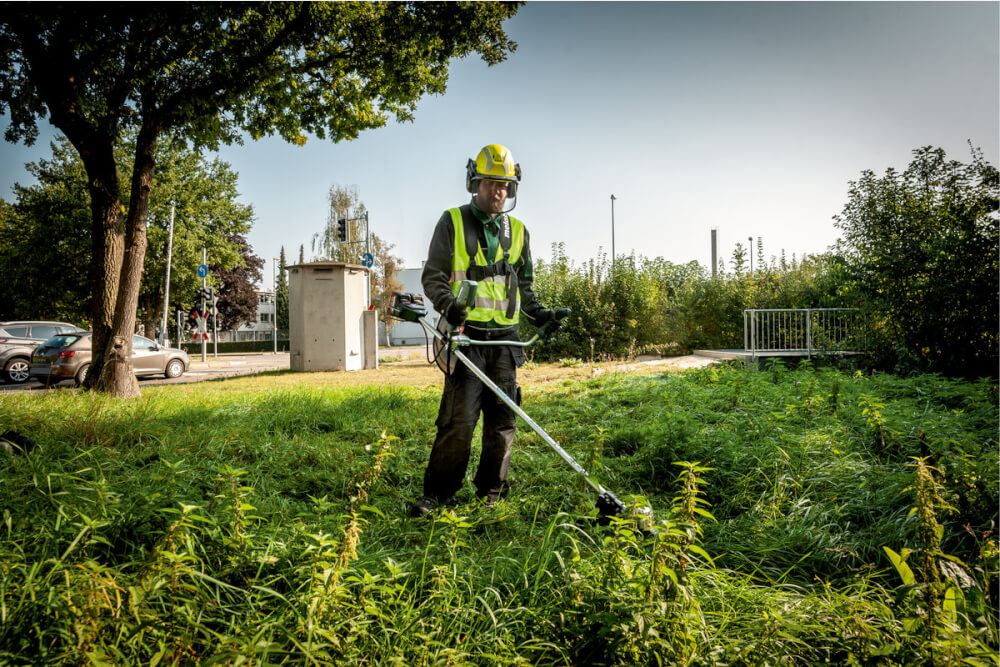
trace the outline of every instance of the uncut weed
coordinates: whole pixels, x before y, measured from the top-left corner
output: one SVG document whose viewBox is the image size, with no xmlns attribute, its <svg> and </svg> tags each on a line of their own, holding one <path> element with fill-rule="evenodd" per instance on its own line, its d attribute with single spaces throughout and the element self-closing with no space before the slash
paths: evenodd
<svg viewBox="0 0 1000 667">
<path fill-rule="evenodd" d="M 522 429 L 515 443 L 512 496 L 491 509 L 476 503 L 468 487 L 433 521 L 405 519 L 406 503 L 419 494 L 423 464 L 433 435 L 437 388 L 281 387 L 273 391 L 220 382 L 214 389 L 151 388 L 138 403 L 98 403 L 85 394 L 62 392 L 0 401 L 0 425 L 27 433 L 40 443 L 29 456 L 0 458 L 3 524 L 0 528 L 0 661 L 15 664 L 257 662 L 263 664 L 756 664 L 760 662 L 911 663 L 931 658 L 900 615 L 898 578 L 881 546 L 900 550 L 913 541 L 910 451 L 922 452 L 939 472 L 940 498 L 957 512 L 939 516 L 942 552 L 995 573 L 996 539 L 989 532 L 997 500 L 995 383 L 853 375 L 812 368 L 749 370 L 721 367 L 679 375 L 612 377 L 528 389 L 525 409 L 611 489 L 644 496 L 654 507 L 663 539 L 649 543 L 628 522 L 601 529 L 588 523 L 593 499 L 538 437 Z M 697 497 L 716 522 L 682 510 L 686 485 L 676 477 L 675 461 L 702 461 Z M 374 467 L 383 431 L 399 438 L 361 502 L 357 484 Z M 864 414 L 864 399 L 881 405 L 881 420 L 896 439 L 886 448 Z M 977 646 L 952 644 L 952 654 L 976 659 L 997 640 L 987 633 Z M 979 609 L 996 616 L 996 599 L 983 595 Z"/>
</svg>

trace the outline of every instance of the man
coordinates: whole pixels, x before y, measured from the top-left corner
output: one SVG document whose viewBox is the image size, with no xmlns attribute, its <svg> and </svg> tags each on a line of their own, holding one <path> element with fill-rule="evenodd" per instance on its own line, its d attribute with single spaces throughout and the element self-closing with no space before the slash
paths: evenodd
<svg viewBox="0 0 1000 667">
<path fill-rule="evenodd" d="M 452 327 L 460 327 L 472 340 L 518 340 L 519 313 L 523 313 L 537 327 L 547 324 L 550 332 L 558 326 L 558 316 L 539 304 L 532 289 L 533 275 L 528 233 L 521 221 L 508 215 L 507 201 L 515 201 L 522 172 L 507 148 L 496 143 L 482 148 L 475 161 L 468 160 L 466 188 L 473 196 L 469 204 L 445 211 L 435 227 L 422 276 L 423 292 Z M 516 415 L 461 363 L 447 376 L 436 425 L 438 429 L 424 477 L 424 495 L 412 509 L 413 516 L 424 516 L 456 493 L 462 485 L 470 457 L 472 436 L 481 411 L 483 415 L 482 453 L 474 482 L 478 496 L 490 505 L 505 494 Z M 462 352 L 513 400 L 519 401 L 515 370 L 524 362 L 523 349 L 509 346 L 465 346 Z M 463 278 L 478 281 L 475 308 L 468 312 L 459 306 L 454 294 Z"/>
</svg>

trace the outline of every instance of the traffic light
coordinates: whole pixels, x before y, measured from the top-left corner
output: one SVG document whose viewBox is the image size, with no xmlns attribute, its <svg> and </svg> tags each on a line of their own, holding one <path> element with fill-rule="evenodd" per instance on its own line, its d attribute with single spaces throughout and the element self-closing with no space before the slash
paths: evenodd
<svg viewBox="0 0 1000 667">
<path fill-rule="evenodd" d="M 347 239 L 347 218 L 342 218 L 338 220 L 338 238 L 340 242 L 345 242 Z"/>
<path fill-rule="evenodd" d="M 210 286 L 205 289 L 206 302 L 207 301 L 210 303 L 214 302 L 215 290 L 214 286 Z"/>
</svg>

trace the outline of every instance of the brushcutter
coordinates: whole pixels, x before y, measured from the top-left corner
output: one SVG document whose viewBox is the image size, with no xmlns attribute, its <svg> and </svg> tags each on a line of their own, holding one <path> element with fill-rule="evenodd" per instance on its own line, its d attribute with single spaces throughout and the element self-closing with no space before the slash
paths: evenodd
<svg viewBox="0 0 1000 667">
<path fill-rule="evenodd" d="M 427 310 L 421 295 L 396 292 L 390 303 L 392 315 L 401 320 L 418 323 L 433 336 L 435 356 L 434 360 L 445 373 L 451 373 L 458 362 L 462 363 L 488 388 L 552 448 L 598 495 L 596 502 L 600 523 L 609 523 L 610 517 L 620 515 L 626 511 L 626 505 L 611 492 L 591 477 L 587 471 L 528 415 L 460 350 L 465 346 L 509 346 L 525 348 L 535 343 L 545 332 L 548 323 L 540 328 L 529 341 L 484 341 L 471 339 L 449 324 L 441 316 L 437 329 L 427 321 Z M 460 306 L 468 308 L 474 306 L 477 282 L 465 280 L 460 283 L 456 297 Z M 645 530 L 649 526 L 639 526 Z"/>
</svg>

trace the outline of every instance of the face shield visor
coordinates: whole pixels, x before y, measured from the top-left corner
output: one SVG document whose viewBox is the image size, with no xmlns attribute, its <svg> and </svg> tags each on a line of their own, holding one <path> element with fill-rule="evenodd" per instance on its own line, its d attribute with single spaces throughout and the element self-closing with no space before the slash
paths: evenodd
<svg viewBox="0 0 1000 667">
<path fill-rule="evenodd" d="M 475 179 L 473 191 L 474 201 L 479 209 L 492 215 L 496 215 L 508 213 L 514 209 L 517 201 L 518 183 L 513 181 L 494 179 Z M 479 182 L 485 182 L 489 185 L 485 190 L 487 199 L 497 191 L 503 191 L 505 186 L 506 195 L 503 202 L 499 206 L 495 199 L 480 200 Z"/>
</svg>

